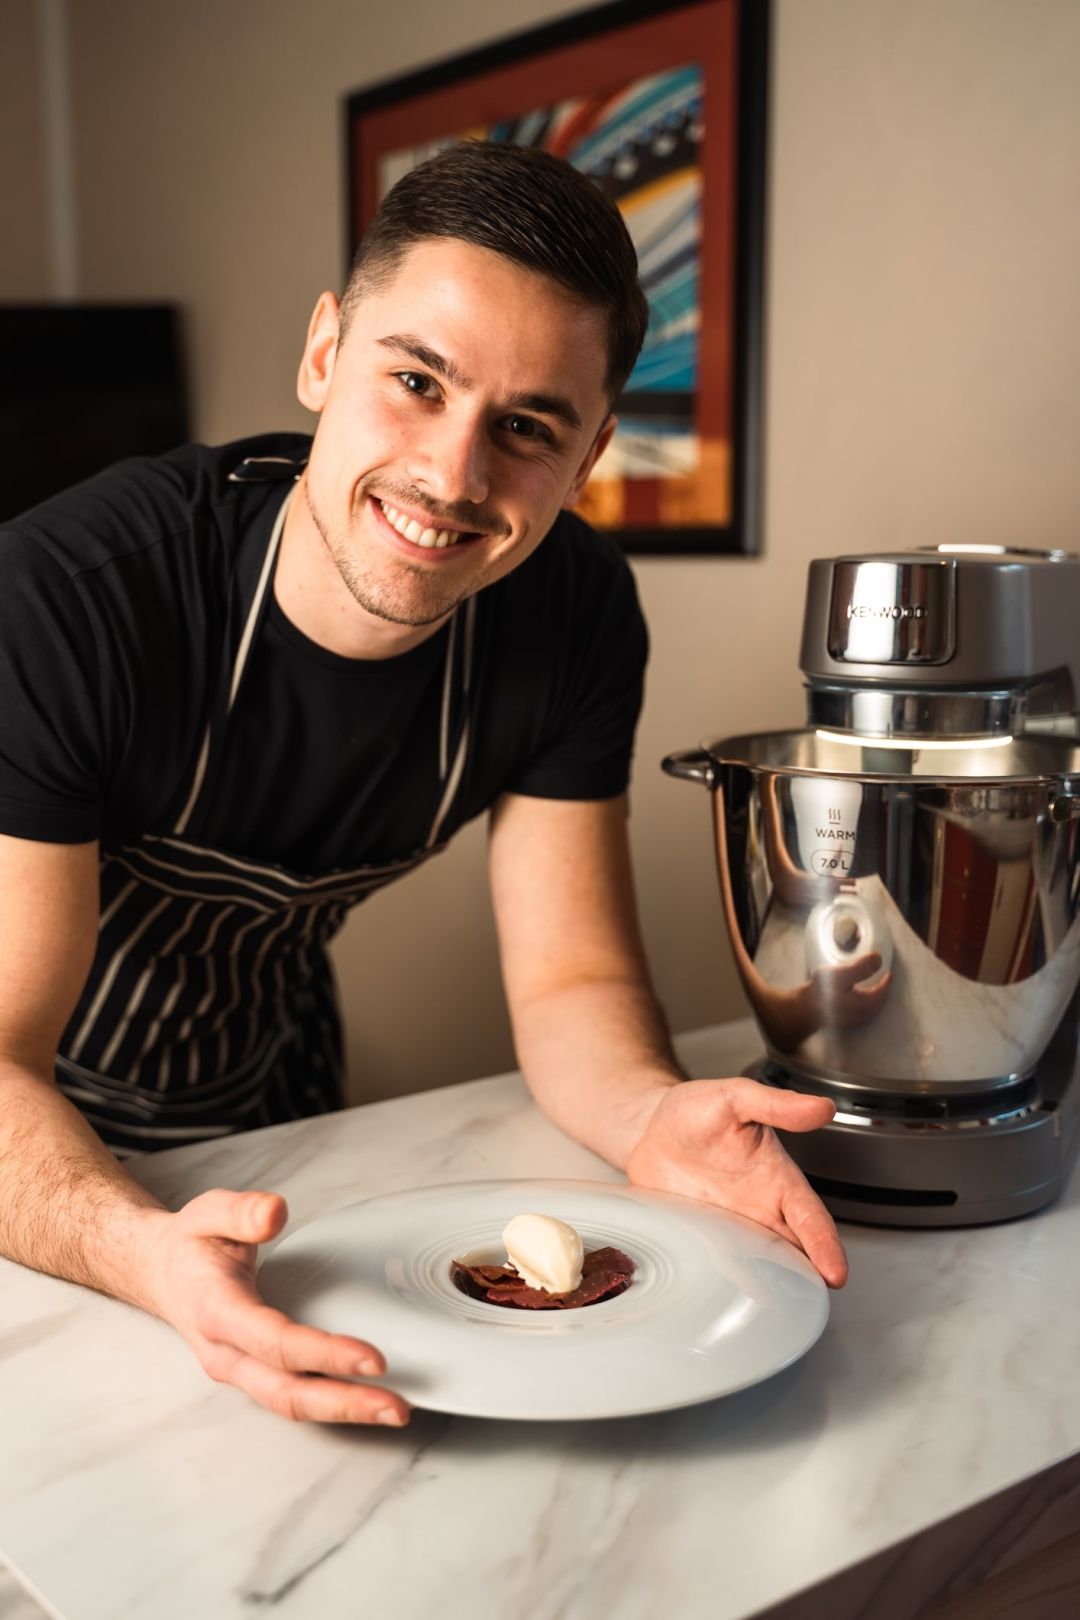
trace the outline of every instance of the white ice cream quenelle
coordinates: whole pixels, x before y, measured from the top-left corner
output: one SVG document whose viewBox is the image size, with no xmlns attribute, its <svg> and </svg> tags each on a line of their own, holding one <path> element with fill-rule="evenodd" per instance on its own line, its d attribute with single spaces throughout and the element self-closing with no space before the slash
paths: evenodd
<svg viewBox="0 0 1080 1620">
<path fill-rule="evenodd" d="M 522 1214 L 511 1219 L 502 1234 L 509 1264 L 514 1267 L 527 1285 L 554 1294 L 569 1293 L 581 1283 L 584 1253 L 582 1239 L 572 1227 L 555 1218 L 539 1214 Z"/>
</svg>

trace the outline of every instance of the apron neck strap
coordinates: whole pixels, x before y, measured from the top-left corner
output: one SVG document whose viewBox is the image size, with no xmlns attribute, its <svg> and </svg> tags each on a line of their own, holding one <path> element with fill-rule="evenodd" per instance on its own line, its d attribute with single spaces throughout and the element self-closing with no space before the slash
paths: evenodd
<svg viewBox="0 0 1080 1620">
<path fill-rule="evenodd" d="M 252 643 L 265 606 L 288 510 L 295 491 L 295 481 L 285 495 L 272 528 L 257 583 L 231 670 L 225 712 L 225 719 L 233 708 Z M 189 795 L 173 829 L 173 836 L 180 836 L 186 831 L 205 784 L 214 722 L 212 715 L 206 727 Z"/>
</svg>

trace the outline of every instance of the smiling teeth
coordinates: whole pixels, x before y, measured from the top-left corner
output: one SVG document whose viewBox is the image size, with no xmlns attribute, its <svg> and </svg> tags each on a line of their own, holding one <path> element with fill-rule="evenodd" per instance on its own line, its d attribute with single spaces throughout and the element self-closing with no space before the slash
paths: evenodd
<svg viewBox="0 0 1080 1620">
<path fill-rule="evenodd" d="M 429 527 L 424 528 L 415 520 L 384 502 L 379 502 L 387 520 L 396 531 L 411 542 L 427 549 L 444 548 L 457 542 L 461 537 L 458 531 L 437 530 Z"/>
</svg>

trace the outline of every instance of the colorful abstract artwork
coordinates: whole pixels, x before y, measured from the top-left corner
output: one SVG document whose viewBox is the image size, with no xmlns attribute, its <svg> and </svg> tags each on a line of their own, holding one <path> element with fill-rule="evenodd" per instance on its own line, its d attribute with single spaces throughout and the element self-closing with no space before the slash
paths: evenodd
<svg viewBox="0 0 1080 1620">
<path fill-rule="evenodd" d="M 618 2 L 349 99 L 350 254 L 385 192 L 408 170 L 454 140 L 477 138 L 539 146 L 575 164 L 619 206 L 635 245 L 651 315 L 646 345 L 617 405 L 619 429 L 592 476 L 579 509 L 596 526 L 614 531 L 631 552 L 755 551 L 756 541 L 757 425 L 751 419 L 760 355 L 760 209 L 752 206 L 763 180 L 764 7 L 752 32 L 746 27 L 747 0 L 696 0 L 683 4 Z"/>
</svg>

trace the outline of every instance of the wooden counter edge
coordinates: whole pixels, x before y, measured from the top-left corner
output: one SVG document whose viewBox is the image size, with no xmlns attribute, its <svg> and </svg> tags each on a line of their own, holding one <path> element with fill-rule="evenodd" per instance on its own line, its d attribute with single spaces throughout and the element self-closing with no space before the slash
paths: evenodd
<svg viewBox="0 0 1080 1620">
<path fill-rule="evenodd" d="M 1080 1458 L 1072 1457 L 912 1536 L 788 1600 L 747 1616 L 745 1620 L 1071 1620 L 1080 1613 Z"/>
</svg>

